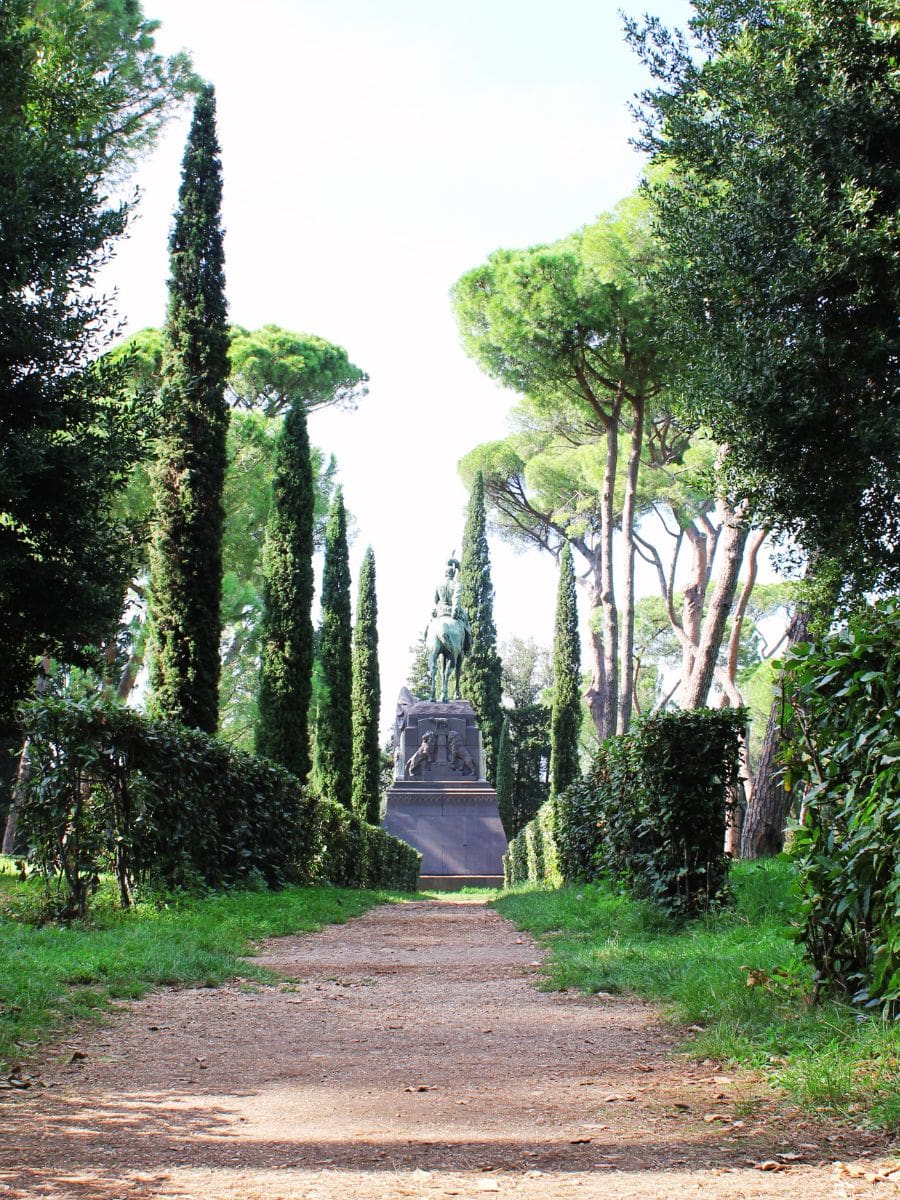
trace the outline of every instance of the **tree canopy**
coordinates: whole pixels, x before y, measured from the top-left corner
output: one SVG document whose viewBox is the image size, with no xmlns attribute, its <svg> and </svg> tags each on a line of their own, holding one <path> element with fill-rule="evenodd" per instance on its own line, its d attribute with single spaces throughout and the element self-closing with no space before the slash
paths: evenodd
<svg viewBox="0 0 900 1200">
<path fill-rule="evenodd" d="M 46 651 L 68 662 L 80 661 L 91 646 L 112 635 L 135 547 L 117 508 L 119 495 L 140 447 L 144 419 L 123 396 L 121 378 L 110 364 L 95 365 L 112 315 L 109 303 L 92 291 L 97 271 L 127 223 L 129 206 L 108 201 L 110 178 L 122 175 L 194 82 L 186 57 L 163 58 L 154 51 L 153 24 L 145 21 L 138 2 L 91 5 L 65 0 L 40 4 L 11 0 L 0 6 L 0 224 L 0 606 L 0 716 L 6 720 L 27 687 L 38 655 Z"/>
<path fill-rule="evenodd" d="M 628 36 L 658 83 L 642 97 L 642 144 L 668 171 L 649 188 L 662 255 L 655 281 L 673 347 L 682 410 L 728 445 L 732 486 L 751 499 L 762 514 L 792 531 L 810 554 L 836 557 L 857 589 L 900 585 L 900 423 L 896 414 L 900 279 L 896 267 L 900 238 L 900 87 L 896 8 L 883 0 L 696 0 L 690 40 L 653 20 L 627 23 Z"/>
</svg>

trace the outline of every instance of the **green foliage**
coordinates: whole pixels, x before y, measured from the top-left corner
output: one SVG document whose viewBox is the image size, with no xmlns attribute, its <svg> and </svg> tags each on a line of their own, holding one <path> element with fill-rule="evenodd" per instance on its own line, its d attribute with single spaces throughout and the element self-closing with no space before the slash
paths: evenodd
<svg viewBox="0 0 900 1200">
<path fill-rule="evenodd" d="M 314 650 L 311 611 L 314 587 L 313 568 L 314 489 L 305 411 L 300 403 L 288 410 L 276 450 L 272 502 L 267 525 L 263 558 L 264 584 L 256 752 L 279 763 L 305 783 L 311 767 L 309 727 Z"/>
<path fill-rule="evenodd" d="M 276 893 L 253 890 L 203 896 L 156 894 L 126 910 L 114 907 L 108 886 L 102 884 L 87 925 L 37 924 L 41 897 L 35 879 L 20 880 L 0 862 L 0 1068 L 7 1070 L 23 1055 L 23 1044 L 58 1038 L 69 1020 L 93 1017 L 110 1009 L 112 1001 L 138 998 L 156 986 L 214 986 L 236 976 L 277 984 L 281 978 L 252 962 L 253 948 L 261 939 L 316 930 L 329 922 L 342 923 L 391 897 L 383 892 L 339 890 L 321 885 L 314 887 L 289 886 Z"/>
<path fill-rule="evenodd" d="M 213 733 L 217 730 L 220 663 L 223 511 L 222 497 L 226 463 L 228 349 L 221 214 L 222 183 L 213 89 L 207 85 L 198 98 L 184 156 L 179 204 L 170 240 L 171 269 L 161 399 L 164 432 L 156 474 L 157 516 L 151 559 L 153 651 L 151 661 L 151 710 L 157 715 Z"/>
<path fill-rule="evenodd" d="M 897 485 L 900 437 L 895 408 L 900 287 L 894 263 L 900 243 L 900 163 L 895 148 L 900 109 L 896 8 L 883 0 L 862 4 L 809 0 L 769 0 L 739 5 L 721 0 L 698 0 L 692 23 L 695 46 L 665 30 L 657 20 L 627 22 L 630 39 L 659 84 L 644 96 L 643 146 L 668 168 L 651 192 L 664 259 L 656 281 L 679 370 L 679 388 L 688 417 L 729 447 L 735 490 L 752 498 L 758 510 L 791 528 L 810 553 L 836 556 L 859 590 L 894 586 L 900 577 L 900 490 Z"/>
<path fill-rule="evenodd" d="M 415 851 L 330 802 L 319 799 L 288 772 L 270 761 L 240 752 L 201 732 L 147 719 L 93 696 L 79 701 L 52 698 L 30 704 L 24 710 L 32 770 L 18 815 L 29 858 L 45 882 L 48 902 L 63 918 L 82 917 L 104 871 L 115 874 L 122 904 L 130 904 L 135 883 L 151 883 L 171 888 L 224 887 L 259 880 L 273 888 L 292 881 L 353 881 L 359 885 L 390 884 L 396 876 L 404 887 L 417 877 L 419 857 Z"/>
<path fill-rule="evenodd" d="M 550 710 L 539 703 L 504 711 L 509 724 L 512 776 L 511 822 L 507 835 L 513 837 L 534 815 L 545 801 L 549 793 L 550 725 Z"/>
<path fill-rule="evenodd" d="M 326 528 L 318 655 L 322 684 L 316 720 L 316 780 L 322 794 L 349 809 L 352 803 L 352 640 L 350 582 L 346 520 L 342 491 L 337 489 Z"/>
<path fill-rule="evenodd" d="M 529 882 L 554 884 L 597 878 L 597 855 L 602 812 L 600 792 L 588 778 L 579 778 L 570 784 L 565 790 L 543 804 L 531 820 L 518 830 L 504 859 L 505 885 L 509 887 Z"/>
<path fill-rule="evenodd" d="M 380 822 L 381 770 L 381 751 L 379 743 L 380 700 L 381 696 L 378 657 L 377 605 L 374 553 L 370 546 L 364 556 L 360 571 L 358 599 L 353 639 L 352 684 L 353 753 L 352 760 L 353 792 L 352 806 L 355 812 L 373 826 Z"/>
<path fill-rule="evenodd" d="M 746 722 L 745 710 L 700 709 L 662 714 L 640 720 L 628 736 L 608 740 L 598 753 L 591 779 L 600 797 L 598 864 L 628 885 L 636 895 L 644 896 L 672 915 L 688 917 L 714 908 L 725 899 L 729 860 L 723 850 L 730 792 L 737 779 L 739 740 Z"/>
<path fill-rule="evenodd" d="M 513 804 L 513 775 L 509 720 L 508 716 L 504 716 L 498 750 L 495 786 L 499 814 L 507 840 L 511 840 L 517 831 L 515 827 Z"/>
<path fill-rule="evenodd" d="M 0 519 L 0 721 L 11 722 L 16 704 L 34 682 L 36 657 L 46 651 L 68 662 L 84 661 L 85 648 L 104 640 L 115 625 L 134 553 L 132 535 L 117 506 L 130 466 L 142 449 L 140 432 L 146 417 L 124 398 L 121 372 L 110 363 L 93 364 L 112 314 L 108 300 L 93 293 L 97 272 L 126 226 L 130 205 L 109 201 L 109 182 L 151 138 L 192 82 L 187 58 L 163 59 L 154 52 L 153 25 L 144 20 L 140 4 L 118 0 L 98 6 L 61 0 L 36 5 L 25 0 L 5 0 L 0 9 L 0 225 L 3 245 L 0 281 Z"/>
<path fill-rule="evenodd" d="M 493 588 L 487 537 L 483 479 L 479 471 L 474 480 L 467 509 L 459 574 L 462 607 L 468 615 L 472 632 L 472 649 L 464 661 L 462 676 L 463 697 L 471 703 L 482 735 L 485 752 L 486 776 L 491 782 L 495 779 L 497 754 L 502 722 L 502 699 L 501 664 L 497 649 L 497 639 L 493 613 Z"/>
<path fill-rule="evenodd" d="M 520 857 L 511 856 L 507 870 L 510 883 L 559 877 L 566 881 L 595 879 L 605 871 L 674 917 L 690 917 L 717 907 L 727 895 L 728 858 L 723 851 L 729 793 L 737 774 L 739 739 L 746 717 L 743 710 L 700 710 L 663 714 L 638 721 L 628 734 L 607 740 L 599 750 L 590 773 L 544 805 L 537 817 L 542 844 L 553 843 L 553 869 L 545 875 L 549 855 L 526 860 L 518 875 Z M 517 837 L 527 844 L 535 835 L 528 825 Z"/>
<path fill-rule="evenodd" d="M 229 390 L 234 404 L 242 407 L 262 409 L 268 416 L 278 415 L 290 407 L 302 406 L 307 413 L 326 406 L 354 409 L 358 399 L 366 395 L 368 376 L 350 362 L 344 349 L 314 335 L 293 333 L 271 324 L 251 332 L 237 325 L 231 329 Z"/>
<path fill-rule="evenodd" d="M 900 813 L 900 600 L 891 597 L 851 618 L 847 627 L 825 638 L 818 647 L 803 643 L 795 647 L 786 664 L 785 686 L 798 734 L 788 752 L 790 786 L 805 790 L 801 822 L 794 835 L 793 850 L 799 868 L 804 900 L 803 936 L 821 983 L 848 991 L 856 1002 L 882 1007 L 886 1015 L 900 1013 Z"/>
<path fill-rule="evenodd" d="M 835 1002 L 810 1008 L 806 1000 L 813 983 L 811 966 L 798 958 L 796 935 L 800 906 L 795 870 L 783 858 L 735 865 L 731 874 L 735 905 L 685 925 L 676 924 L 653 906 L 613 891 L 605 881 L 557 889 L 533 888 L 506 895 L 495 906 L 516 925 L 546 940 L 549 953 L 546 987 L 575 988 L 588 992 L 632 993 L 664 1005 L 668 1018 L 681 1028 L 692 1027 L 684 1047 L 697 1059 L 710 1058 L 759 1070 L 810 1109 L 834 1111 L 858 1121 L 863 1116 L 880 1125 L 896 1126 L 900 1113 L 900 1024 L 859 1019 L 859 1011 Z"/>
<path fill-rule="evenodd" d="M 551 713 L 551 728 L 550 783 L 551 795 L 559 794 L 580 774 L 579 759 L 579 746 L 582 710 L 580 691 L 580 641 L 574 571 L 571 547 L 566 542 L 561 553 L 553 657 L 553 687 Z"/>
</svg>

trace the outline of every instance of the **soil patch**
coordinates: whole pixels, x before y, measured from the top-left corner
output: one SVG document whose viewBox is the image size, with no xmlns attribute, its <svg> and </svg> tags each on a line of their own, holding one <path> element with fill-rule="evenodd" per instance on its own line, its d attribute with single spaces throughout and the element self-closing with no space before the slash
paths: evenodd
<svg viewBox="0 0 900 1200">
<path fill-rule="evenodd" d="M 159 992 L 118 1012 L 111 1023 L 63 1046 L 27 1090 L 1 1092 L 0 1197 L 61 1200 L 386 1200 L 397 1197 L 482 1197 L 488 1193 L 537 1198 L 790 1197 L 794 1200 L 900 1195 L 882 1139 L 805 1118 L 775 1103 L 754 1076 L 672 1057 L 674 1039 L 648 1006 L 631 999 L 540 992 L 535 986 L 541 950 L 484 903 L 453 897 L 378 908 L 346 925 L 264 943 L 258 960 L 278 971 L 285 981 L 269 988 L 238 980 L 224 987 Z"/>
</svg>

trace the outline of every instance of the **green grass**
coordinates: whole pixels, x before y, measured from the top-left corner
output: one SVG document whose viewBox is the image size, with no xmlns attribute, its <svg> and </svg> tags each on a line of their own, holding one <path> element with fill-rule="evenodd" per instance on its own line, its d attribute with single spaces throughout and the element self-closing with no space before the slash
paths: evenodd
<svg viewBox="0 0 900 1200">
<path fill-rule="evenodd" d="M 29 1055 L 37 1045 L 62 1035 L 71 1019 L 100 1017 L 113 1000 L 139 997 L 156 986 L 214 986 L 236 976 L 259 981 L 273 981 L 273 974 L 243 958 L 259 938 L 317 930 L 327 923 L 344 922 L 382 901 L 402 899 L 398 893 L 350 890 L 326 887 L 234 892 L 203 897 L 160 897 L 124 912 L 113 905 L 111 886 L 94 900 L 90 921 L 66 926 L 40 923 L 40 886 L 37 880 L 20 881 L 14 874 L 9 860 L 0 860 L 0 1070 Z"/>
<path fill-rule="evenodd" d="M 736 908 L 679 928 L 649 906 L 616 894 L 603 884 L 557 889 L 523 889 L 510 892 L 495 903 L 501 913 L 551 945 L 545 986 L 555 989 L 574 988 L 589 992 L 629 992 L 661 1003 L 669 1020 L 694 1027 L 687 1047 L 693 1055 L 762 1069 L 806 1107 L 825 1110 L 886 1127 L 900 1126 L 900 1022 L 889 1026 L 844 1004 L 829 1002 L 809 1007 L 813 973 L 794 937 L 799 909 L 789 862 L 780 860 L 736 865 L 732 874 Z"/>
</svg>

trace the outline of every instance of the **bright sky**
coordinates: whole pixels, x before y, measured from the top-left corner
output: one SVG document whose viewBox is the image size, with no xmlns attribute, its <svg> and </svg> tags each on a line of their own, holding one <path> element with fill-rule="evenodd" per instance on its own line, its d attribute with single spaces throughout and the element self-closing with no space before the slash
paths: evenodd
<svg viewBox="0 0 900 1200">
<path fill-rule="evenodd" d="M 634 126 L 626 105 L 649 80 L 622 39 L 619 6 L 683 25 L 691 9 L 683 0 L 454 0 L 184 0 L 144 0 L 145 14 L 162 22 L 156 41 L 164 52 L 187 48 L 199 72 L 216 87 L 224 175 L 227 288 L 232 321 L 253 328 L 269 322 L 332 339 L 371 375 L 370 394 L 355 414 L 314 413 L 309 426 L 314 442 L 337 456 L 346 501 L 358 524 L 350 562 L 354 575 L 368 543 L 376 556 L 382 686 L 388 715 L 406 678 L 411 645 L 423 631 L 448 553 L 460 550 L 466 498 L 455 464 L 477 443 L 503 436 L 514 396 L 494 386 L 461 351 L 448 299 L 451 284 L 495 249 L 553 241 L 595 218 L 634 188 L 642 162 L 628 144 Z M 170 126 L 156 153 L 139 168 L 140 213 L 103 282 L 118 289 L 118 310 L 127 332 L 163 322 L 166 298 L 167 236 L 175 204 L 188 117 Z M 552 640 L 557 569 L 547 555 L 515 553 L 493 537 L 491 547 L 498 638 L 531 637 L 548 646 Z"/>
</svg>

